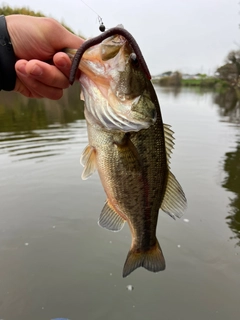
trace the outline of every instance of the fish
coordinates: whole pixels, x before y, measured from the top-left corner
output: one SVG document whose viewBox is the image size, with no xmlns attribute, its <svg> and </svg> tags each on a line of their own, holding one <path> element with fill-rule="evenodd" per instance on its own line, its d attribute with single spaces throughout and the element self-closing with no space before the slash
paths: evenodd
<svg viewBox="0 0 240 320">
<path fill-rule="evenodd" d="M 157 222 L 160 209 L 169 214 L 172 218 L 181 217 L 187 205 L 187 201 L 182 188 L 170 169 L 170 159 L 174 144 L 173 132 L 170 126 L 163 123 L 158 99 L 153 86 L 149 78 L 149 74 L 138 50 L 120 28 L 116 28 L 112 33 L 107 33 L 104 40 L 86 49 L 81 58 L 79 66 L 80 72 L 81 96 L 85 103 L 84 111 L 87 124 L 88 138 L 89 143 L 83 151 L 80 161 L 84 168 L 81 179 L 87 179 L 97 170 L 107 198 L 97 223 L 102 227 L 114 232 L 120 231 L 127 221 L 131 232 L 132 242 L 123 269 L 123 277 L 127 276 L 137 268 L 142 267 L 152 272 L 159 272 L 166 268 L 165 258 L 156 235 Z"/>
</svg>

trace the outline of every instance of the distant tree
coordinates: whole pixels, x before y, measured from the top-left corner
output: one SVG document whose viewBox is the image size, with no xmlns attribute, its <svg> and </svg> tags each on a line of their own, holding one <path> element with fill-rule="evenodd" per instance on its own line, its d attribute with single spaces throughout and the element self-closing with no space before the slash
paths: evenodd
<svg viewBox="0 0 240 320">
<path fill-rule="evenodd" d="M 173 72 L 171 71 L 167 71 L 161 74 L 164 76 L 171 76 Z"/>
<path fill-rule="evenodd" d="M 39 11 L 35 12 L 27 7 L 19 7 L 11 8 L 11 7 L 6 5 L 2 5 L 0 8 L 0 15 L 5 15 L 5 16 L 13 14 L 19 14 L 35 16 L 40 17 L 45 17 L 45 15 Z M 64 24 L 66 23 L 62 22 L 60 23 L 68 30 L 72 33 L 74 33 L 73 30 L 66 25 Z"/>
<path fill-rule="evenodd" d="M 171 75 L 170 79 L 170 83 L 168 83 L 172 86 L 181 86 L 182 76 L 182 74 L 180 72 L 176 71 Z"/>
<path fill-rule="evenodd" d="M 216 70 L 216 72 L 220 79 L 230 82 L 234 80 L 236 77 L 237 70 L 235 65 L 231 63 L 226 63 L 226 64 L 220 67 Z"/>
<path fill-rule="evenodd" d="M 231 63 L 236 66 L 237 74 L 237 78 L 239 78 L 240 74 L 240 50 L 236 50 L 238 51 L 232 51 L 228 54 L 227 58 L 230 62 Z"/>
<path fill-rule="evenodd" d="M 218 74 L 219 78 L 226 81 L 233 87 L 240 87 L 240 50 L 235 50 L 237 51 L 231 51 L 227 56 L 226 60 L 226 64 L 217 69 L 216 72 Z"/>
<path fill-rule="evenodd" d="M 20 7 L 12 8 L 10 6 L 4 5 L 0 7 L 0 15 L 4 15 L 19 14 L 29 15 L 33 16 L 44 17 L 44 16 L 45 15 L 38 11 L 39 12 L 35 12 L 31 10 L 27 7 L 23 7 L 19 8 Z"/>
<path fill-rule="evenodd" d="M 174 72 L 170 72 L 169 71 L 170 75 L 166 75 L 169 72 L 166 72 L 162 75 L 164 75 L 159 81 L 159 84 L 163 86 L 181 86 L 182 76 L 182 74 L 180 72 L 176 71 Z"/>
</svg>

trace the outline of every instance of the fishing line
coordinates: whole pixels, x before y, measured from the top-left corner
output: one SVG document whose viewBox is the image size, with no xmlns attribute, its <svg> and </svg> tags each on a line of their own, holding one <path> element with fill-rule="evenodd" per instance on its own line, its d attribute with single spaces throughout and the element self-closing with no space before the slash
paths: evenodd
<svg viewBox="0 0 240 320">
<path fill-rule="evenodd" d="M 105 25 L 103 24 L 103 20 L 99 14 L 85 2 L 83 0 L 79 0 L 84 4 L 97 15 L 99 24 L 99 30 L 102 32 L 106 31 L 105 30 Z"/>
</svg>

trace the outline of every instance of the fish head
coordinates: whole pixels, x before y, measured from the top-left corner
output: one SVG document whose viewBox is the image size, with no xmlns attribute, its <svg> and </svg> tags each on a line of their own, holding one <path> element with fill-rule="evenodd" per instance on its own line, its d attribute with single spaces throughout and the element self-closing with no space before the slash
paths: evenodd
<svg viewBox="0 0 240 320">
<path fill-rule="evenodd" d="M 157 114 L 156 107 L 150 93 L 149 87 L 150 81 L 138 60 L 138 58 L 131 45 L 122 35 L 115 35 L 106 39 L 99 44 L 92 47 L 86 50 L 80 62 L 79 67 L 81 71 L 80 81 L 85 102 L 85 115 L 87 119 L 92 125 L 96 124 L 108 130 L 119 130 L 124 132 L 137 131 L 142 129 L 146 129 L 156 122 Z"/>
</svg>

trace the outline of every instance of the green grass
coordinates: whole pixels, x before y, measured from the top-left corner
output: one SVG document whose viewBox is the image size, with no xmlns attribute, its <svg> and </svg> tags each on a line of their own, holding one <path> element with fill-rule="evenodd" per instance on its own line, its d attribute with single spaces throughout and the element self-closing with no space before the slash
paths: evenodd
<svg viewBox="0 0 240 320">
<path fill-rule="evenodd" d="M 210 78 L 194 79 L 183 79 L 181 80 L 181 84 L 184 86 L 191 86 L 208 87 L 215 87 L 218 82 L 219 84 L 219 79 L 212 77 L 208 77 Z"/>
</svg>

